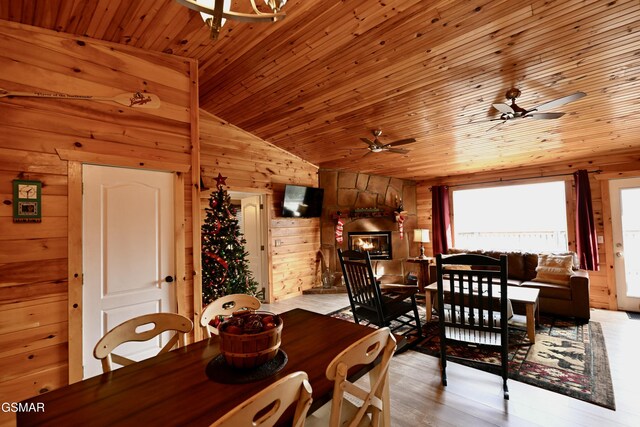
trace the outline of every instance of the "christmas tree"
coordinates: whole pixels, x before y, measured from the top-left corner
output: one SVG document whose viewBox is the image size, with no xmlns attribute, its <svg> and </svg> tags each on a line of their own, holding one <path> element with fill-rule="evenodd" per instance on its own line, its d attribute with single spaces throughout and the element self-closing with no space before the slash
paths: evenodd
<svg viewBox="0 0 640 427">
<path fill-rule="evenodd" d="M 240 231 L 236 217 L 236 209 L 232 206 L 230 196 L 224 188 L 226 178 L 218 173 L 217 184 L 217 191 L 212 191 L 209 203 L 209 208 L 205 208 L 206 216 L 202 229 L 202 274 L 203 304 L 207 304 L 220 297 L 231 294 L 241 293 L 255 295 L 257 289 L 257 285 L 250 270 L 245 249 L 246 241 Z"/>
</svg>

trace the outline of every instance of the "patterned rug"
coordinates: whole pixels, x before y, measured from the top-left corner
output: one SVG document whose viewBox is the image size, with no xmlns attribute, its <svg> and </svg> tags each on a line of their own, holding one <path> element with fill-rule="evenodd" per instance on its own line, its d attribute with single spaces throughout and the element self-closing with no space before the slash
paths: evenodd
<svg viewBox="0 0 640 427">
<path fill-rule="evenodd" d="M 587 324 L 578 324 L 572 319 L 557 318 L 541 316 L 540 323 L 536 330 L 536 344 L 530 344 L 524 328 L 519 325 L 510 328 L 509 375 L 511 379 L 575 398 L 610 409 L 615 410 L 615 402 L 604 338 L 600 324 L 592 321 Z M 486 371 L 494 371 L 492 366 L 488 366 L 476 362 L 495 363 L 495 373 L 499 370 L 500 352 L 487 348 L 469 347 L 462 345 L 448 347 L 448 354 L 471 360 L 455 360 L 459 363 Z M 437 319 L 424 325 L 424 307 L 420 307 L 423 326 L 423 338 L 411 348 L 416 351 L 439 358 L 440 348 Z M 334 317 L 352 321 L 351 308 L 347 307 L 330 314 Z M 414 336 L 406 336 L 409 342 L 416 341 Z"/>
</svg>

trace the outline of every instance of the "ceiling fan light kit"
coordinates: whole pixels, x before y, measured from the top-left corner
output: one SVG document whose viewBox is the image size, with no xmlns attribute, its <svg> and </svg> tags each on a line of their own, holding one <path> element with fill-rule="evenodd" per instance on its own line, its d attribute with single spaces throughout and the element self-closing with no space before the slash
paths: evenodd
<svg viewBox="0 0 640 427">
<path fill-rule="evenodd" d="M 253 14 L 242 13 L 231 11 L 231 0 L 174 0 L 178 3 L 190 9 L 200 12 L 205 22 L 210 29 L 211 39 L 217 40 L 222 27 L 228 19 L 244 22 L 248 22 L 259 23 L 280 21 L 286 17 L 285 13 L 280 11 L 288 0 L 264 0 L 265 4 L 271 9 L 272 13 L 266 13 L 259 10 L 254 0 L 249 0 L 253 10 Z"/>
</svg>

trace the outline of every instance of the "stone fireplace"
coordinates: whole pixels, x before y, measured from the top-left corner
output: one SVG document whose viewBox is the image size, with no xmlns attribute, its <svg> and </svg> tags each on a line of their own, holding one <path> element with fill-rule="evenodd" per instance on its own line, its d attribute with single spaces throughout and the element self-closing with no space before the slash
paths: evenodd
<svg viewBox="0 0 640 427">
<path fill-rule="evenodd" d="M 416 196 L 416 183 L 412 181 L 374 175 L 325 169 L 319 169 L 319 186 L 325 189 L 323 211 L 320 221 L 321 231 L 321 249 L 328 268 L 335 278 L 335 284 L 341 283 L 342 274 L 337 255 L 337 249 L 348 250 L 351 237 L 355 235 L 366 236 L 368 240 L 384 232 L 388 248 L 382 253 L 373 254 L 372 260 L 376 274 L 389 277 L 388 283 L 398 283 L 404 273 L 403 261 L 419 253 L 419 246 L 412 241 L 412 230 L 417 227 Z M 403 210 L 403 232 L 401 237 L 400 228 L 395 212 L 401 202 Z M 336 228 L 339 217 L 343 225 L 343 241 L 339 244 L 336 238 Z M 383 245 L 382 241 L 383 237 L 376 237 L 374 244 Z"/>
</svg>

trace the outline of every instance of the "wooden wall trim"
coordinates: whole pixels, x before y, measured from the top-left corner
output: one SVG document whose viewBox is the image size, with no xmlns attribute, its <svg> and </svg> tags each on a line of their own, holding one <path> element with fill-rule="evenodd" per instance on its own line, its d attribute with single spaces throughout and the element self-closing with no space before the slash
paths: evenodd
<svg viewBox="0 0 640 427">
<path fill-rule="evenodd" d="M 611 179 L 634 178 L 640 176 L 640 170 L 634 169 L 635 170 L 630 170 L 614 172 L 610 172 L 602 173 L 596 176 L 596 179 L 604 181 L 607 181 Z"/>
<path fill-rule="evenodd" d="M 603 218 L 604 240 L 605 247 L 613 249 L 612 213 L 611 206 L 610 183 L 608 179 L 600 181 L 600 188 L 602 197 L 603 211 Z M 608 302 L 610 310 L 618 310 L 617 299 L 617 291 L 614 266 L 614 255 L 613 250 L 606 250 L 604 263 L 601 259 L 601 263 L 606 270 L 606 277 L 608 293 Z"/>
<path fill-rule="evenodd" d="M 265 245 L 267 249 L 267 272 L 268 288 L 266 294 L 266 301 L 268 304 L 275 302 L 273 285 L 274 281 L 273 272 L 273 252 L 270 243 Z M 273 241 L 272 232 L 272 228 L 273 210 L 267 208 L 267 243 Z M 264 199 L 265 207 L 273 206 L 273 194 L 265 194 Z"/>
<path fill-rule="evenodd" d="M 186 298 L 183 297 L 186 291 L 185 280 L 186 280 L 185 259 L 186 255 L 185 250 L 185 218 L 184 177 L 182 173 L 178 172 L 174 174 L 174 263 L 176 276 L 174 280 L 175 288 L 176 307 L 178 313 L 189 317 L 188 311 L 185 305 Z"/>
<path fill-rule="evenodd" d="M 572 179 L 567 179 L 564 181 L 565 185 L 565 195 L 566 217 L 567 237 L 568 249 L 573 252 L 577 252 L 576 231 L 576 217 L 575 210 L 576 203 L 575 186 Z"/>
<path fill-rule="evenodd" d="M 137 160 L 133 158 L 124 156 L 103 154 L 84 151 L 72 150 L 58 148 L 56 151 L 60 159 L 77 162 L 107 165 L 112 165 L 131 168 L 157 170 L 161 170 L 186 173 L 191 169 L 191 165 L 184 163 L 178 163 L 145 159 L 144 161 Z"/>
<path fill-rule="evenodd" d="M 201 250 L 201 239 L 200 190 L 201 175 L 200 164 L 200 134 L 199 132 L 200 120 L 198 81 L 198 68 L 197 63 L 192 62 L 190 67 L 191 87 L 191 105 L 190 109 L 191 125 L 191 180 L 192 184 L 191 191 L 192 238 L 193 264 L 193 271 L 191 272 L 193 283 L 194 339 L 197 341 L 203 338 L 203 333 L 202 329 L 199 325 L 202 311 L 202 281 Z"/>
<path fill-rule="evenodd" d="M 82 201 L 82 163 L 74 161 L 68 161 L 68 292 L 68 377 L 69 384 L 83 380 L 83 332 L 82 328 L 83 300 L 83 274 L 82 241 L 83 236 L 82 227 L 83 222 Z"/>
</svg>

